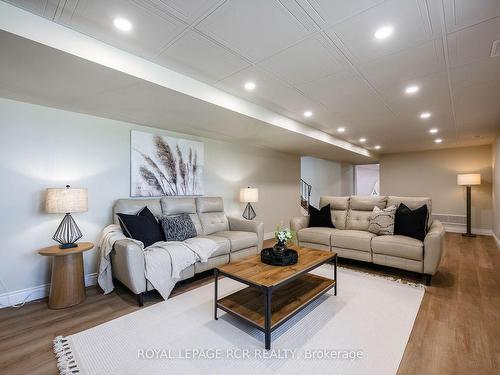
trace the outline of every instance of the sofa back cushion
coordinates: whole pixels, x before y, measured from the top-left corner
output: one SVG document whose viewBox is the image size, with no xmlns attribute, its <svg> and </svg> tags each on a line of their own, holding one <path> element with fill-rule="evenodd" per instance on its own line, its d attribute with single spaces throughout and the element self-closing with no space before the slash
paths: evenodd
<svg viewBox="0 0 500 375">
<path fill-rule="evenodd" d="M 117 214 L 119 213 L 131 215 L 135 215 L 142 209 L 146 206 L 158 220 L 162 215 L 162 211 L 159 198 L 153 198 L 151 199 L 119 199 L 114 203 L 113 208 L 113 220 L 115 224 L 119 224 L 119 222 Z"/>
<path fill-rule="evenodd" d="M 383 209 L 386 207 L 387 197 L 383 196 L 351 196 L 349 200 L 349 209 L 347 213 L 346 229 L 355 230 L 361 230 L 368 231 L 370 221 L 370 217 L 375 206 Z"/>
<path fill-rule="evenodd" d="M 319 204 L 320 208 L 326 206 L 324 205 L 330 204 L 332 222 L 337 229 L 346 229 L 346 223 L 347 211 L 349 203 L 349 197 L 347 196 L 335 197 L 337 196 L 321 196 Z"/>
<path fill-rule="evenodd" d="M 196 209 L 202 226 L 203 234 L 208 235 L 220 231 L 230 230 L 227 218 L 224 212 L 223 201 L 221 197 L 196 197 Z"/>
<path fill-rule="evenodd" d="M 191 197 L 167 197 L 169 196 L 160 198 L 162 215 L 167 217 L 176 216 L 183 214 L 187 214 L 190 218 L 194 226 L 198 235 L 204 234 L 203 233 L 201 222 L 196 210 L 196 203 L 195 198 Z"/>
<path fill-rule="evenodd" d="M 408 197 L 392 196 L 388 196 L 387 207 L 393 205 L 397 207 L 402 203 L 412 210 L 420 207 L 426 203 L 428 211 L 430 217 L 432 210 L 432 202 L 431 198 L 427 197 Z"/>
</svg>

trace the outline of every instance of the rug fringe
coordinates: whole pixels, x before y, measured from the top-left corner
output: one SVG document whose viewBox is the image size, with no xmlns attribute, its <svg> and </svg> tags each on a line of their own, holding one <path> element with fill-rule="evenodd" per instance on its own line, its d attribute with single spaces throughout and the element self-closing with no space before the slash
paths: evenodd
<svg viewBox="0 0 500 375">
<path fill-rule="evenodd" d="M 392 276 L 390 276 L 375 274 L 367 272 L 339 266 L 338 269 L 342 269 L 344 271 L 349 271 L 355 273 L 361 274 L 369 277 L 388 280 L 396 282 L 400 284 L 422 289 L 426 290 L 427 289 L 425 285 L 418 283 L 411 282 L 403 279 Z"/>
<path fill-rule="evenodd" d="M 70 347 L 68 339 L 62 336 L 57 336 L 53 341 L 53 349 L 56 356 L 57 362 L 57 367 L 59 371 L 60 375 L 70 375 L 81 374 L 76 362 L 75 358 Z"/>
</svg>

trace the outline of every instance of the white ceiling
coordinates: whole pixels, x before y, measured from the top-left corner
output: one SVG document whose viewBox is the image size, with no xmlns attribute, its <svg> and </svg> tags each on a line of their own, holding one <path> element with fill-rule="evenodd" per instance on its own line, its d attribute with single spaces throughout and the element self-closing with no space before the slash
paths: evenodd
<svg viewBox="0 0 500 375">
<path fill-rule="evenodd" d="M 382 153 L 462 146 L 490 143 L 500 128 L 500 57 L 490 58 L 492 43 L 500 38 L 500 0 L 289 0 L 75 0 L 7 0 L 12 4 L 97 39 L 199 80 L 321 130 L 354 143 L 361 137 L 366 137 L 368 149 L 379 143 Z M 112 21 L 117 16 L 128 18 L 134 26 L 130 33 L 123 33 L 113 28 Z M 382 25 L 392 25 L 394 34 L 384 42 L 373 39 L 373 32 Z M 408 84 L 420 85 L 419 94 L 409 97 L 402 92 Z M 258 87 L 250 94 L 241 86 L 247 80 L 254 80 Z M 432 141 L 437 137 L 427 133 L 431 127 L 439 128 L 440 146 Z M 432 117 L 424 122 L 419 117 L 419 112 L 432 111 Z M 301 114 L 306 110 L 314 111 L 313 117 L 306 119 Z M 347 129 L 343 135 L 335 132 L 340 125 Z"/>
</svg>

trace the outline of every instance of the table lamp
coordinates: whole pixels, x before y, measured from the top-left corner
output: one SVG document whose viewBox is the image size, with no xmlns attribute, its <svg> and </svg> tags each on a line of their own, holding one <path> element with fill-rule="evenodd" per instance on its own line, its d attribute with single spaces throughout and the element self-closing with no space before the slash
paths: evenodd
<svg viewBox="0 0 500 375">
<path fill-rule="evenodd" d="M 467 226 L 467 232 L 462 236 L 472 237 L 476 235 L 471 233 L 471 185 L 481 185 L 481 174 L 457 174 L 457 185 L 466 186 L 466 204 Z"/>
<path fill-rule="evenodd" d="M 251 204 L 252 203 L 258 202 L 258 189 L 256 188 L 246 187 L 248 188 L 240 188 L 240 202 L 247 203 L 244 211 L 242 216 L 247 220 L 251 220 L 255 218 L 256 214 Z"/>
<path fill-rule="evenodd" d="M 67 249 L 77 247 L 76 241 L 82 237 L 82 234 L 71 215 L 71 213 L 86 212 L 88 207 L 88 198 L 87 189 L 73 188 L 66 184 L 66 188 L 47 188 L 45 207 L 47 213 L 64 213 L 65 215 L 53 237 L 55 241 L 60 243 L 60 249 Z"/>
</svg>

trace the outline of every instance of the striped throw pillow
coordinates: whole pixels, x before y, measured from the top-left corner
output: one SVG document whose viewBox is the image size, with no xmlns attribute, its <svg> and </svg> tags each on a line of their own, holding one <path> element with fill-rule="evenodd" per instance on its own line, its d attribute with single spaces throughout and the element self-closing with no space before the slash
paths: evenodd
<svg viewBox="0 0 500 375">
<path fill-rule="evenodd" d="M 370 217 L 368 231 L 375 234 L 380 235 L 394 235 L 394 226 L 395 220 L 396 206 L 391 206 L 384 209 L 380 209 L 379 207 L 375 206 L 372 213 Z"/>
</svg>

